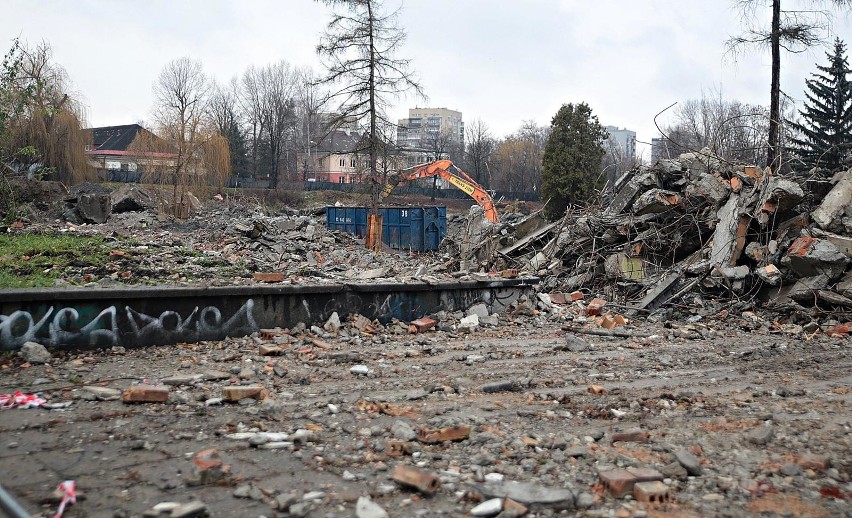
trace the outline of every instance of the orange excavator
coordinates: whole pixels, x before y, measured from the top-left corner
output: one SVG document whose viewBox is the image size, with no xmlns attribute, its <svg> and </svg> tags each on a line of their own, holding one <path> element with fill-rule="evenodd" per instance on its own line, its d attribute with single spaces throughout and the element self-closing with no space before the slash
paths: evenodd
<svg viewBox="0 0 852 518">
<path fill-rule="evenodd" d="M 485 189 L 449 160 L 439 160 L 414 166 L 402 170 L 384 187 L 380 196 L 380 200 L 384 200 L 393 191 L 396 186 L 405 181 L 438 176 L 447 181 L 473 198 L 484 211 L 486 218 L 493 223 L 499 222 L 499 216 L 494 206 L 492 198 Z"/>
</svg>

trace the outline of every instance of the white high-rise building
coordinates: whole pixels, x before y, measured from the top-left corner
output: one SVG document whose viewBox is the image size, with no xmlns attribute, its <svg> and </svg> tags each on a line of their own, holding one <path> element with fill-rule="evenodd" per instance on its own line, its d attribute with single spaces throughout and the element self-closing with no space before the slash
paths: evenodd
<svg viewBox="0 0 852 518">
<path fill-rule="evenodd" d="M 625 158 L 635 158 L 636 154 L 636 132 L 623 128 L 619 128 L 615 126 L 604 126 L 609 136 L 604 144 L 608 152 L 616 152 Z"/>
<path fill-rule="evenodd" d="M 458 148 L 464 144 L 464 125 L 461 112 L 444 108 L 409 108 L 408 119 L 399 119 L 397 131 L 397 145 L 404 150 L 420 150 L 431 151 L 436 147 Z M 442 152 L 449 152 L 448 148 Z"/>
</svg>

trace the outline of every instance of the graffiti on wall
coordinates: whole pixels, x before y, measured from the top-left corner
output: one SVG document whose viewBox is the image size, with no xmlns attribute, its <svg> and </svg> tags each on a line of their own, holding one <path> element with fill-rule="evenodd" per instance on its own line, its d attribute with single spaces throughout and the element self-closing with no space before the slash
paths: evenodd
<svg viewBox="0 0 852 518">
<path fill-rule="evenodd" d="M 52 305 L 39 318 L 28 311 L 20 310 L 7 315 L 0 315 L 0 350 L 17 350 L 26 342 L 33 341 L 54 347 L 107 347 L 119 345 L 138 346 L 220 339 L 229 336 L 245 336 L 260 329 L 254 318 L 254 301 L 249 299 L 230 318 L 225 319 L 220 309 L 211 305 L 199 310 L 197 306 L 185 317 L 176 311 L 168 310 L 157 316 L 147 315 L 125 305 L 123 315 L 116 306 L 110 306 L 87 320 L 75 307 L 65 307 L 57 310 Z"/>
</svg>

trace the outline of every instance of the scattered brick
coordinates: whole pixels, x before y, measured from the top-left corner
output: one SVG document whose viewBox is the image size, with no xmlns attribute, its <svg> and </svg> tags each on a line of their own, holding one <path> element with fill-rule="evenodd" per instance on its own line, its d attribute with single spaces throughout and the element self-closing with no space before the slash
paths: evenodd
<svg viewBox="0 0 852 518">
<path fill-rule="evenodd" d="M 558 304 L 560 305 L 564 305 L 568 303 L 568 299 L 564 293 L 558 292 L 552 292 L 548 294 L 550 298 L 552 303 Z"/>
<path fill-rule="evenodd" d="M 284 278 L 284 274 L 279 272 L 280 273 L 272 272 L 267 273 L 261 272 L 255 272 L 253 275 L 253 279 L 258 282 L 271 283 L 283 282 Z"/>
<path fill-rule="evenodd" d="M 430 495 L 435 493 L 440 486 L 440 479 L 433 473 L 423 470 L 402 464 L 397 464 L 391 476 L 394 481 L 405 486 L 414 488 L 423 493 Z"/>
<path fill-rule="evenodd" d="M 452 427 L 437 429 L 421 429 L 418 434 L 418 439 L 420 442 L 429 444 L 443 442 L 464 440 L 469 438 L 471 430 L 469 426 L 458 426 L 456 427 Z"/>
<path fill-rule="evenodd" d="M 140 403 L 147 402 L 167 402 L 169 393 L 169 387 L 165 386 L 155 386 L 143 384 L 138 384 L 130 387 L 123 392 L 122 396 L 123 402 L 136 402 Z"/>
<path fill-rule="evenodd" d="M 269 344 L 261 344 L 259 347 L 259 354 L 265 356 L 272 356 L 279 355 L 284 351 L 280 346 Z"/>
<path fill-rule="evenodd" d="M 648 443 L 650 440 L 650 436 L 649 432 L 641 430 L 631 430 L 624 432 L 620 432 L 612 434 L 612 442 L 627 442 Z"/>
<path fill-rule="evenodd" d="M 574 291 L 569 295 L 571 300 L 572 301 L 576 301 L 583 300 L 584 298 L 584 294 L 580 291 Z"/>
<path fill-rule="evenodd" d="M 587 390 L 588 392 L 596 395 L 600 395 L 604 393 L 606 389 L 602 386 L 594 385 L 590 385 Z"/>
<path fill-rule="evenodd" d="M 385 450 L 388 456 L 393 457 L 400 457 L 411 453 L 411 448 L 408 442 L 400 440 L 388 439 L 386 442 L 386 446 Z"/>
<path fill-rule="evenodd" d="M 259 400 L 265 399 L 269 395 L 269 391 L 262 386 L 256 385 L 246 386 L 237 385 L 222 388 L 222 397 L 228 401 L 238 401 L 242 399 L 251 398 Z"/>
<path fill-rule="evenodd" d="M 505 498 L 503 504 L 503 510 L 501 514 L 502 515 L 518 517 L 525 516 L 528 512 L 528 508 L 520 503 L 513 500 L 509 498 Z"/>
<path fill-rule="evenodd" d="M 586 316 L 597 316 L 601 314 L 603 307 L 608 303 L 605 299 L 595 298 L 591 301 L 590 301 L 586 309 Z"/>
<path fill-rule="evenodd" d="M 409 332 L 416 333 L 424 332 L 436 327 L 437 321 L 428 317 L 423 317 L 418 319 L 411 321 L 409 328 Z"/>
<path fill-rule="evenodd" d="M 637 478 L 631 473 L 624 469 L 614 469 L 611 470 L 599 472 L 599 478 L 604 486 L 614 497 L 619 498 L 632 493 Z"/>
<path fill-rule="evenodd" d="M 518 277 L 519 275 L 519 270 L 517 269 L 505 269 L 500 272 L 500 276 L 503 278 L 508 279 L 513 279 Z"/>
<path fill-rule="evenodd" d="M 636 482 L 633 488 L 633 495 L 636 500 L 640 502 L 655 503 L 666 503 L 671 501 L 670 488 L 660 481 L 649 481 L 647 482 Z"/>
<path fill-rule="evenodd" d="M 830 467 L 830 463 L 827 458 L 818 456 L 811 454 L 804 454 L 797 459 L 797 463 L 799 467 L 806 470 L 809 469 L 816 471 L 823 471 L 829 467 Z"/>
<path fill-rule="evenodd" d="M 626 469 L 630 473 L 635 477 L 637 482 L 642 482 L 661 481 L 665 478 L 663 474 L 655 469 L 649 468 L 640 468 L 630 467 Z"/>
</svg>

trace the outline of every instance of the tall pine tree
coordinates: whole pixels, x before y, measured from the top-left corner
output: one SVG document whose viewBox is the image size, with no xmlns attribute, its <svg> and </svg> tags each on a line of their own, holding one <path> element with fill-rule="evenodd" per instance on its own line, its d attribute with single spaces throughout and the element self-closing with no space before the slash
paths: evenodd
<svg viewBox="0 0 852 518">
<path fill-rule="evenodd" d="M 602 144 L 607 134 L 588 105 L 584 103 L 563 105 L 552 120 L 551 132 L 545 147 L 542 163 L 542 199 L 546 200 L 545 213 L 550 220 L 562 217 L 568 204 L 581 204 L 589 201 L 594 189 L 601 186 L 601 160 L 605 152 Z"/>
<path fill-rule="evenodd" d="M 816 66 L 821 73 L 811 73 L 813 78 L 806 80 L 807 91 L 804 109 L 800 111 L 802 123 L 789 122 L 796 134 L 791 140 L 790 151 L 808 171 L 815 168 L 829 172 L 844 168 L 844 161 L 852 152 L 852 83 L 847 76 L 851 73 L 845 54 L 845 44 L 838 38 L 835 42 L 833 54 L 826 54 L 830 62 L 829 66 Z"/>
</svg>

